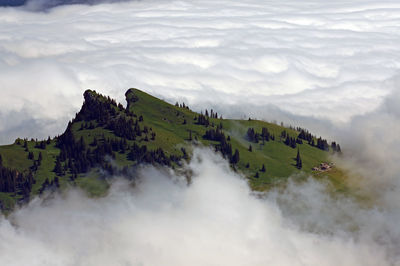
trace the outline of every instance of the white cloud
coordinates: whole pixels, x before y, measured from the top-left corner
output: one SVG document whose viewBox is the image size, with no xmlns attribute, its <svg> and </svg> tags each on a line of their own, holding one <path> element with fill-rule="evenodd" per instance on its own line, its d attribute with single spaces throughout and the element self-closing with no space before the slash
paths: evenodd
<svg viewBox="0 0 400 266">
<path fill-rule="evenodd" d="M 195 150 L 194 158 L 188 167 L 194 172 L 192 185 L 187 186 L 184 178 L 151 168 L 144 168 L 140 173 L 140 179 L 134 187 L 122 181 L 115 183 L 107 197 L 99 199 L 89 199 L 75 190 L 63 197 L 58 197 L 44 201 L 37 199 L 28 206 L 14 213 L 10 219 L 15 226 L 11 226 L 7 220 L 0 220 L 0 256 L 7 265 L 196 265 L 361 265 L 384 265 L 395 264 L 399 254 L 391 253 L 390 248 L 397 248 L 398 244 L 390 242 L 380 243 L 387 236 L 385 231 L 363 230 L 366 226 L 376 229 L 391 229 L 385 220 L 379 219 L 385 213 L 375 210 L 353 209 L 358 206 L 346 200 L 336 201 L 329 197 L 323 185 L 310 181 L 303 185 L 289 186 L 285 193 L 271 194 L 265 199 L 253 196 L 245 180 L 230 170 L 228 164 L 210 151 Z"/>
<path fill-rule="evenodd" d="M 396 29 L 400 19 L 398 12 L 400 6 L 397 1 L 351 1 L 337 1 L 330 3 L 323 1 L 272 1 L 264 2 L 249 0 L 238 2 L 226 0 L 222 1 L 162 1 L 153 0 L 89 6 L 81 5 L 61 6 L 44 13 L 24 11 L 20 9 L 0 8 L 0 73 L 6 73 L 0 77 L 2 105 L 2 124 L 9 124 L 5 117 L 25 106 L 29 115 L 24 120 L 59 120 L 58 126 L 49 129 L 51 136 L 60 133 L 67 121 L 79 108 L 82 100 L 79 96 L 87 88 L 93 88 L 117 98 L 122 102 L 124 91 L 130 87 L 137 87 L 172 101 L 178 98 L 185 99 L 195 108 L 220 105 L 226 94 L 231 96 L 221 104 L 242 105 L 252 101 L 254 106 L 277 106 L 285 113 L 327 119 L 335 123 L 348 122 L 352 116 L 362 114 L 377 108 L 384 98 L 394 88 L 386 84 L 399 70 L 399 34 Z M 2 135 L 1 142 L 8 142 L 17 136 L 27 136 L 26 132 L 15 126 Z M 31 106 L 31 94 L 41 95 Z M 266 111 L 260 118 L 273 119 Z M 15 93 L 24 91 L 24 84 L 32 93 Z M 227 108 L 221 107 L 227 116 L 232 114 Z M 213 94 L 203 93 L 211 89 Z"/>
<path fill-rule="evenodd" d="M 340 166 L 358 174 L 360 189 L 375 201 L 372 209 L 364 209 L 348 199 L 332 199 L 325 192 L 323 185 L 310 181 L 302 185 L 290 184 L 286 191 L 269 193 L 264 200 L 255 199 L 243 182 L 218 161 L 192 162 L 191 167 L 196 171 L 197 181 L 190 187 L 172 183 L 153 169 L 143 171 L 144 181 L 133 193 L 118 186 L 105 199 L 91 200 L 73 192 L 65 199 L 54 199 L 43 204 L 40 200 L 12 215 L 17 227 L 13 227 L 4 219 L 0 226 L 0 237 L 12 244 L 0 246 L 0 257 L 15 263 L 37 265 L 58 261 L 60 265 L 97 265 L 99 261 L 108 265 L 141 264 L 154 265 L 165 259 L 175 264 L 216 264 L 249 265 L 265 264 L 348 265 L 398 265 L 400 236 L 398 225 L 400 220 L 399 143 L 400 121 L 399 74 L 400 60 L 399 41 L 400 3 L 393 1 L 290 1 L 165 1 L 149 0 L 115 4 L 63 6 L 42 14 L 0 7 L 0 143 L 10 142 L 16 136 L 37 137 L 59 134 L 80 106 L 85 88 L 92 88 L 123 101 L 124 91 L 130 87 L 136 87 L 171 101 L 183 100 L 197 110 L 210 107 L 227 116 L 240 117 L 244 115 L 271 120 L 275 119 L 306 127 L 319 134 L 339 140 L 345 151 L 345 157 L 339 162 Z"/>
</svg>

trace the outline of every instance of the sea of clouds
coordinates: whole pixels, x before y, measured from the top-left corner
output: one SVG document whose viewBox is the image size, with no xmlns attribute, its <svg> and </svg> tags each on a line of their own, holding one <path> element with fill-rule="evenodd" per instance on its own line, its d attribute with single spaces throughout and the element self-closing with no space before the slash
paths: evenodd
<svg viewBox="0 0 400 266">
<path fill-rule="evenodd" d="M 180 177 L 150 168 L 142 169 L 140 181 L 133 189 L 117 181 L 106 198 L 93 200 L 76 191 L 45 201 L 38 199 L 0 222 L 0 259 L 12 265 L 156 265 L 233 265 L 399 265 L 400 257 L 400 105 L 400 1 L 294 1 L 254 1 L 189 1 L 146 0 L 92 5 L 67 5 L 36 12 L 28 6 L 16 8 L 0 8 L 0 144 L 10 143 L 17 137 L 45 137 L 62 133 L 68 121 L 81 108 L 83 91 L 89 87 L 124 102 L 124 93 L 128 87 L 136 87 L 171 102 L 184 101 L 194 110 L 212 108 L 227 117 L 251 117 L 307 127 L 316 133 L 339 141 L 345 153 L 337 163 L 358 177 L 353 181 L 362 193 L 373 200 L 368 208 L 341 196 L 332 197 L 325 191 L 328 185 L 310 180 L 300 185 L 293 181 L 283 190 L 272 191 L 262 196 L 252 194 L 241 177 L 229 170 L 226 163 L 204 151 L 196 151 L 196 158 L 187 167 L 195 172 L 194 184 L 187 187 Z"/>
<path fill-rule="evenodd" d="M 304 125 L 324 135 L 323 129 L 348 123 L 353 116 L 367 113 L 379 107 L 385 98 L 397 87 L 393 80 L 398 74 L 400 66 L 399 41 L 400 3 L 396 1 L 321 1 L 261 1 L 257 0 L 235 1 L 176 1 L 146 0 L 94 5 L 65 5 L 42 12 L 33 12 L 23 8 L 0 8 L 0 131 L 0 143 L 10 143 L 17 137 L 45 137 L 58 134 L 64 129 L 67 122 L 80 108 L 83 91 L 89 87 L 122 101 L 127 88 L 136 87 L 171 101 L 183 100 L 196 110 L 213 107 L 228 117 L 249 116 Z"/>
</svg>

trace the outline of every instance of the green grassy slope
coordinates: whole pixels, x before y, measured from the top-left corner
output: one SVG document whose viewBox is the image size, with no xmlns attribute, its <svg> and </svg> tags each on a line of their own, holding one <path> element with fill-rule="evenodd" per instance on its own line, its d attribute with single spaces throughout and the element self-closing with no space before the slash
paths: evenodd
<svg viewBox="0 0 400 266">
<path fill-rule="evenodd" d="M 284 139 L 278 138 L 284 129 L 293 137 L 297 137 L 299 132 L 274 124 L 263 121 L 252 120 L 210 119 L 215 126 L 222 122 L 224 133 L 231 138 L 232 147 L 238 149 L 240 153 L 240 160 L 237 168 L 250 178 L 251 182 L 259 186 L 262 184 L 269 184 L 275 180 L 287 177 L 298 172 L 312 173 L 312 166 L 316 166 L 323 162 L 327 161 L 330 153 L 311 146 L 306 143 L 298 144 L 300 150 L 303 163 L 303 168 L 300 170 L 295 167 L 295 159 L 297 154 L 297 150 L 283 144 Z M 188 142 L 189 130 L 191 130 L 193 139 L 195 135 L 199 141 L 205 145 L 208 145 L 216 142 L 204 140 L 202 137 L 207 129 L 203 126 L 197 125 L 194 119 L 198 114 L 189 110 L 171 105 L 164 102 L 139 90 L 134 90 L 131 92 L 137 95 L 140 100 L 134 104 L 132 110 L 136 113 L 143 115 L 145 123 L 151 127 L 156 128 L 160 137 L 154 143 L 155 146 L 160 146 L 171 152 L 177 152 L 179 146 Z M 249 127 L 254 128 L 258 133 L 264 127 L 277 137 L 274 141 L 255 143 L 251 142 L 246 139 L 246 132 Z M 267 170 L 265 173 L 259 172 L 259 178 L 252 177 L 256 171 L 261 169 L 263 163 Z M 253 151 L 248 151 L 249 145 L 252 145 Z M 251 164 L 249 168 L 245 167 L 247 163 Z M 186 118 L 187 124 L 182 123 Z"/>
<path fill-rule="evenodd" d="M 128 105 L 126 110 L 120 105 L 110 104 L 112 112 L 111 119 L 117 119 L 121 117 L 135 121 L 140 117 L 144 118 L 139 124 L 141 128 L 147 127 L 149 132 L 134 140 L 118 137 L 116 133 L 95 119 L 74 119 L 69 127 L 76 141 L 83 139 L 90 153 L 99 145 L 93 144 L 94 139 L 103 142 L 107 139 L 125 141 L 128 150 L 118 150 L 113 153 L 116 168 L 138 164 L 139 161 L 129 160 L 127 154 L 133 144 L 144 145 L 150 150 L 162 149 L 166 156 L 173 155 L 182 158 L 182 147 L 189 151 L 193 143 L 201 144 L 206 146 L 219 144 L 218 142 L 204 139 L 205 130 L 214 129 L 221 125 L 225 136 L 229 136 L 233 151 L 238 150 L 240 154 L 240 161 L 233 167 L 248 177 L 250 184 L 254 189 L 263 190 L 269 187 L 273 184 L 284 180 L 290 176 L 297 173 L 313 174 L 311 168 L 329 160 L 330 152 L 324 151 L 308 144 L 305 140 L 303 144 L 298 144 L 295 149 L 285 145 L 280 137 L 281 132 L 285 130 L 291 137 L 297 137 L 300 132 L 274 124 L 256 120 L 237 120 L 213 118 L 209 118 L 210 126 L 196 124 L 199 114 L 188 109 L 170 104 L 137 89 L 129 89 L 126 94 Z M 61 189 L 70 185 L 83 187 L 90 195 L 97 196 L 103 195 L 108 187 L 104 179 L 96 173 L 98 166 L 92 167 L 90 174 L 80 173 L 73 179 L 73 169 L 67 167 L 67 159 L 63 165 L 65 169 L 64 174 L 57 175 L 54 171 L 56 159 L 60 154 L 60 149 L 56 144 L 58 139 L 52 139 L 45 149 L 35 148 L 35 140 L 27 141 L 27 149 L 23 147 L 23 140 L 16 141 L 13 145 L 0 146 L 0 153 L 3 159 L 3 166 L 15 169 L 22 173 L 27 173 L 41 152 L 43 158 L 39 167 L 34 173 L 35 182 L 32 186 L 31 195 L 36 195 L 47 178 L 50 182 L 58 176 Z M 256 143 L 247 140 L 246 135 L 248 128 L 254 128 L 256 132 L 261 132 L 263 127 L 275 136 L 275 140 Z M 0 200 L 8 209 L 13 206 L 12 200 L 17 200 L 22 197 L 17 192 L 9 193 L 0 192 Z M 88 91 L 84 94 L 86 100 L 108 104 L 111 100 L 93 91 Z M 300 170 L 295 167 L 296 161 L 297 147 L 300 151 L 303 166 Z M 34 159 L 28 159 L 28 152 L 33 152 Z M 80 113 L 84 115 L 90 111 L 83 108 Z M 154 140 L 149 139 L 153 131 L 156 135 Z M 259 171 L 264 163 L 266 172 Z M 177 162 L 172 162 L 171 167 L 178 167 Z M 247 149 L 252 145 L 252 153 Z M 188 139 L 191 131 L 192 140 Z M 254 177 L 258 171 L 259 177 Z"/>
</svg>

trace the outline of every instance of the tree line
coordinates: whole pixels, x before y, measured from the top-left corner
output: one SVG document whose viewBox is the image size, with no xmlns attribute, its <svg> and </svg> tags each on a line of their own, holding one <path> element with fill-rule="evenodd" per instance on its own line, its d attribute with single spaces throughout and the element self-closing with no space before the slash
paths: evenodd
<svg viewBox="0 0 400 266">
<path fill-rule="evenodd" d="M 220 152 L 223 156 L 224 158 L 228 158 L 230 162 L 234 165 L 238 163 L 240 159 L 240 155 L 238 149 L 235 149 L 235 151 L 233 154 L 231 142 L 230 144 L 227 137 L 226 138 L 224 133 L 221 128 L 223 126 L 219 126 L 215 129 L 210 129 L 206 131 L 203 137 L 205 139 L 219 142 L 219 143 L 215 145 L 215 151 Z"/>
<path fill-rule="evenodd" d="M 26 173 L 22 173 L 14 169 L 9 168 L 4 166 L 3 161 L 1 154 L 0 155 L 0 192 L 12 193 L 16 193 L 22 196 L 23 200 L 29 199 L 29 195 L 32 188 L 32 186 L 35 182 L 31 170 Z"/>
<path fill-rule="evenodd" d="M 260 134 L 253 129 L 255 128 L 248 128 L 246 135 L 246 138 L 251 142 L 257 143 L 260 141 L 273 141 L 275 140 L 275 136 L 269 132 L 269 131 L 267 128 L 263 127 Z"/>
</svg>

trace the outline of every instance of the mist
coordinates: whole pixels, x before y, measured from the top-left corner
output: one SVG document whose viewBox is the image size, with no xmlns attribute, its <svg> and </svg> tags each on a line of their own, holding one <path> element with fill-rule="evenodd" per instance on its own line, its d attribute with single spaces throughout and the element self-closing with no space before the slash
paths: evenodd
<svg viewBox="0 0 400 266">
<path fill-rule="evenodd" d="M 194 172 L 193 181 L 189 186 L 185 178 L 165 169 L 143 167 L 133 183 L 116 176 L 107 197 L 94 199 L 75 189 L 50 197 L 38 198 L 0 221 L 0 264 L 17 265 L 352 265 L 400 265 L 400 139 L 399 41 L 400 5 L 397 1 L 294 1 L 185 1 L 146 0 L 92 5 L 60 5 L 42 12 L 21 8 L 0 8 L 0 144 L 10 143 L 17 137 L 45 138 L 59 134 L 81 106 L 83 90 L 91 88 L 124 102 L 126 88 L 136 87 L 172 103 L 183 101 L 196 111 L 212 108 L 225 117 L 246 118 L 250 117 L 308 128 L 315 134 L 340 142 L 344 156 L 331 159 L 349 174 L 346 183 L 360 195 L 368 199 L 368 205 L 342 193 L 332 194 L 328 192 L 331 185 L 328 181 L 309 178 L 302 182 L 292 176 L 285 187 L 260 194 L 252 192 L 241 174 L 232 172 L 224 160 L 207 150 L 197 149 L 192 160 L 186 167 Z"/>
<path fill-rule="evenodd" d="M 391 239 L 395 235 L 387 235 L 398 225 L 390 223 L 384 210 L 364 209 L 348 199 L 334 199 L 329 196 L 324 185 L 311 180 L 304 183 L 290 185 L 282 192 L 273 191 L 264 196 L 252 193 L 244 178 L 230 170 L 228 163 L 209 150 L 196 149 L 192 160 L 186 167 L 194 172 L 190 186 L 184 177 L 152 167 L 143 167 L 133 183 L 117 178 L 106 198 L 90 199 L 77 189 L 45 200 L 38 198 L 14 213 L 7 219 L 0 219 L 0 257 L 3 263 L 9 265 L 267 265 L 394 265 L 398 262 L 399 238 Z"/>
</svg>

